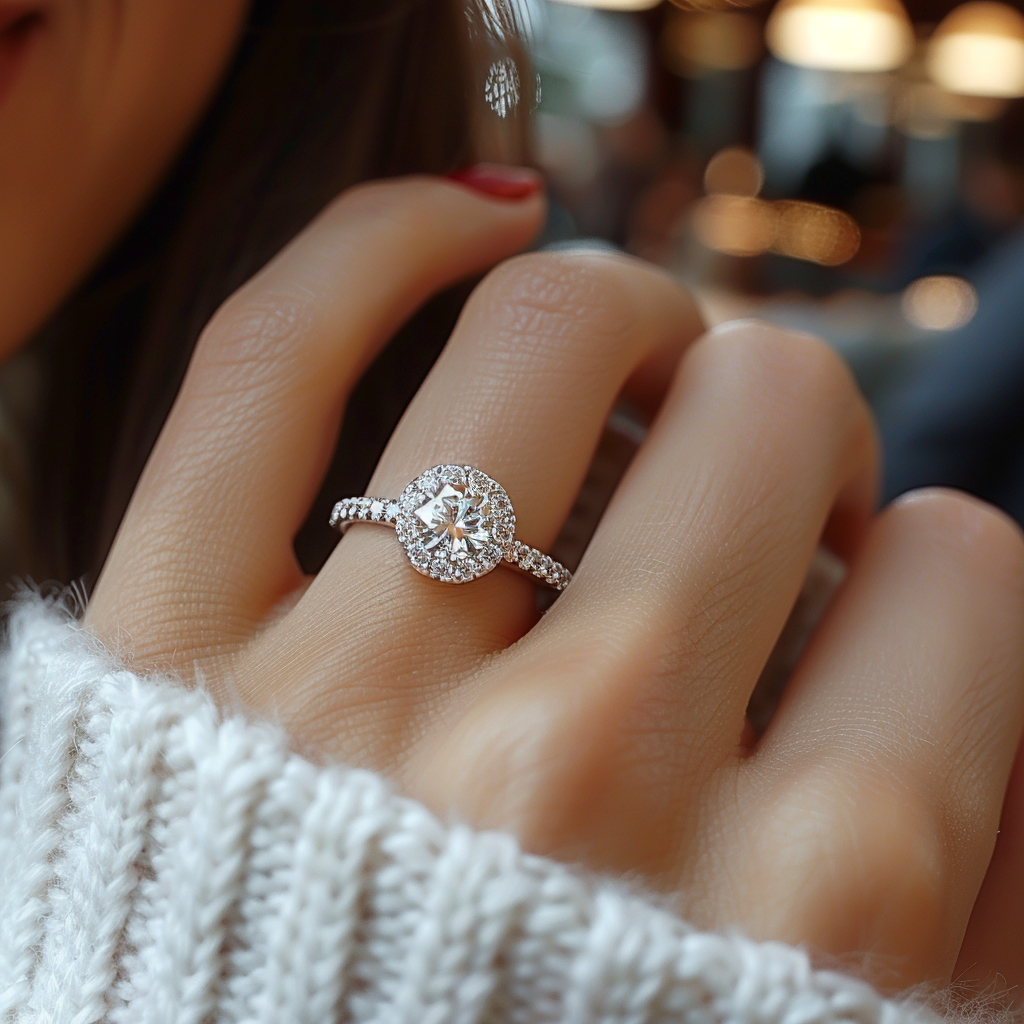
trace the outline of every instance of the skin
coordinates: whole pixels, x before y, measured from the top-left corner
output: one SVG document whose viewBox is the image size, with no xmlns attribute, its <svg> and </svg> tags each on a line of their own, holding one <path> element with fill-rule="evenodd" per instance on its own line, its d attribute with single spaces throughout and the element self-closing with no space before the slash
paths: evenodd
<svg viewBox="0 0 1024 1024">
<path fill-rule="evenodd" d="M 440 812 L 516 833 L 527 848 L 607 872 L 639 874 L 696 924 L 800 943 L 823 955 L 867 955 L 865 972 L 885 988 L 957 979 L 1011 986 L 1022 980 L 1024 770 L 1011 771 L 1024 719 L 1024 547 L 1018 529 L 997 511 L 950 491 L 919 492 L 875 515 L 876 443 L 870 417 L 844 364 L 821 341 L 747 321 L 705 335 L 690 299 L 664 273 L 625 257 L 573 254 L 512 256 L 531 242 L 544 217 L 543 199 L 489 200 L 452 183 L 420 178 L 363 186 L 344 195 L 222 308 L 206 330 L 86 613 L 86 623 L 141 670 L 170 672 L 281 721 L 302 750 L 381 770 Z M 243 4 L 165 0 L 98 2 L 50 7 L 18 81 L 0 108 L 0 349 L 9 353 L 41 322 L 131 218 L 193 126 L 231 51 Z M 515 501 L 521 539 L 549 548 L 568 514 L 611 406 L 622 393 L 646 413 L 652 428 L 599 526 L 572 585 L 539 622 L 531 581 L 502 569 L 467 587 L 445 587 L 416 574 L 387 530 L 351 529 L 316 580 L 303 577 L 291 547 L 324 471 L 351 387 L 397 326 L 435 291 L 498 264 L 475 292 L 450 342 L 393 436 L 367 492 L 393 496 L 426 467 L 444 461 L 473 462 L 502 482 Z M 766 736 L 752 745 L 744 728 L 746 703 L 822 537 L 850 563 L 849 578 L 814 636 Z"/>
<path fill-rule="evenodd" d="M 28 0 L 17 5 L 41 17 L 27 42 L 18 78 L 0 99 L 0 356 L 4 359 L 23 343 L 117 237 L 152 190 L 197 121 L 232 52 L 248 0 Z"/>
<path fill-rule="evenodd" d="M 87 623 L 114 644 L 129 636 L 137 667 L 201 676 L 214 691 L 276 717 L 311 754 L 379 769 L 440 812 L 516 833 L 527 848 L 608 872 L 642 874 L 695 923 L 805 944 L 820 954 L 868 955 L 868 974 L 887 989 L 952 979 L 962 945 L 976 979 L 1021 976 L 1020 944 L 992 947 L 976 929 L 963 939 L 996 842 L 1004 793 L 1024 719 L 1024 543 L 1011 521 L 973 499 L 940 490 L 913 495 L 875 516 L 876 443 L 870 416 L 843 362 L 821 341 L 747 321 L 704 335 L 689 298 L 665 274 L 628 257 L 539 253 L 503 262 L 475 291 L 447 347 L 394 434 L 367 492 L 394 496 L 427 465 L 469 461 L 501 480 L 515 502 L 521 538 L 545 549 L 567 516 L 615 397 L 627 392 L 653 423 L 565 595 L 537 622 L 531 581 L 503 569 L 464 587 L 442 586 L 412 571 L 392 533 L 371 526 L 351 529 L 315 580 L 302 577 L 291 543 L 318 485 L 350 388 L 395 327 L 431 293 L 522 248 L 541 224 L 542 201 L 491 201 L 444 181 L 415 179 L 360 187 L 345 195 L 220 310 L 200 341 L 189 375 L 144 475 L 88 611 Z M 851 561 L 850 576 L 807 653 L 767 734 L 755 747 L 744 745 L 745 705 L 823 535 Z M 1018 884 L 1010 871 L 981 892 L 987 928 L 998 929 Z"/>
</svg>

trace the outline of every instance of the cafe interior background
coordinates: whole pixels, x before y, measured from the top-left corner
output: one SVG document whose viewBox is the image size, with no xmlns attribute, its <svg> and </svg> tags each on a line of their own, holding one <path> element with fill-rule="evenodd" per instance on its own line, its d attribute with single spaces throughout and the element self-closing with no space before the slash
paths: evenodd
<svg viewBox="0 0 1024 1024">
<path fill-rule="evenodd" d="M 535 157 L 549 179 L 553 203 L 546 245 L 611 245 L 662 265 L 694 291 L 710 324 L 750 315 L 823 336 L 847 358 L 869 399 L 878 406 L 903 385 L 919 362 L 964 331 L 979 312 L 978 273 L 1024 225 L 1024 19 L 1020 6 L 988 0 L 517 0 L 537 72 L 537 83 L 522 82 L 513 62 L 496 60 L 487 78 L 487 103 L 499 117 L 517 103 L 531 103 Z"/>
</svg>

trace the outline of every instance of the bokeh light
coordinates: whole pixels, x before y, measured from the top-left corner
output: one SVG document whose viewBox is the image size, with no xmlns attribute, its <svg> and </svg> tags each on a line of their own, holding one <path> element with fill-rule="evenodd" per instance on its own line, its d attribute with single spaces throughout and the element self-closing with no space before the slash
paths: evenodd
<svg viewBox="0 0 1024 1024">
<path fill-rule="evenodd" d="M 820 334 L 848 359 L 871 401 L 903 385 L 931 342 L 940 341 L 975 315 L 978 299 L 967 280 L 1012 237 L 1024 235 L 1024 0 L 662 0 L 661 9 L 629 16 L 616 0 L 485 0 L 496 5 L 522 4 L 530 16 L 529 46 L 544 83 L 543 101 L 531 117 L 535 159 L 550 178 L 553 213 L 547 234 L 556 241 L 597 237 L 659 265 L 728 315 L 754 315 Z M 491 93 L 508 108 L 516 102 L 511 72 Z M 534 100 L 523 76 L 517 110 Z"/>
<path fill-rule="evenodd" d="M 902 297 L 901 305 L 904 315 L 910 323 L 921 329 L 935 331 L 950 331 L 963 327 L 973 319 L 978 307 L 978 298 L 975 288 L 963 278 L 951 275 L 932 275 L 917 280 L 906 289 Z"/>
<path fill-rule="evenodd" d="M 732 256 L 755 256 L 768 251 L 776 238 L 777 216 L 773 204 L 751 197 L 728 195 L 709 195 L 695 205 L 693 217 L 693 229 L 696 236 L 707 248 Z"/>
<path fill-rule="evenodd" d="M 773 11 L 766 28 L 767 41 L 770 49 L 780 59 L 799 66 L 838 71 L 863 72 L 881 72 L 898 68 L 911 56 L 915 39 L 911 23 L 899 0 L 782 0 Z"/>
<path fill-rule="evenodd" d="M 760 162 L 750 150 L 739 146 L 731 146 L 721 150 L 713 156 L 706 166 L 704 177 L 705 190 L 710 194 L 722 194 L 753 197 L 759 194 L 764 182 L 764 169 Z"/>
<path fill-rule="evenodd" d="M 931 41 L 928 60 L 929 72 L 936 82 L 952 92 L 987 97 L 1011 98 L 1024 96 L 1024 15 L 1003 3 L 975 0 L 957 8 L 940 24 Z"/>
<path fill-rule="evenodd" d="M 843 211 L 819 204 L 800 201 L 781 201 L 775 204 L 778 216 L 777 236 L 772 249 L 779 254 L 825 266 L 838 266 L 855 257 L 860 245 L 860 231 L 855 220 Z"/>
<path fill-rule="evenodd" d="M 750 15 L 725 11 L 709 11 L 698 13 L 677 13 L 668 19 L 662 38 L 662 45 L 665 61 L 675 73 L 689 77 L 697 76 L 709 71 L 735 71 L 747 69 L 756 64 L 763 52 L 761 29 L 757 20 Z"/>
<path fill-rule="evenodd" d="M 769 252 L 833 268 L 847 262 L 859 251 L 861 236 L 857 222 L 843 211 L 817 203 L 786 200 L 768 202 L 745 194 L 712 193 L 696 204 L 693 220 L 694 235 L 708 248 L 732 256 L 754 256 Z"/>
</svg>

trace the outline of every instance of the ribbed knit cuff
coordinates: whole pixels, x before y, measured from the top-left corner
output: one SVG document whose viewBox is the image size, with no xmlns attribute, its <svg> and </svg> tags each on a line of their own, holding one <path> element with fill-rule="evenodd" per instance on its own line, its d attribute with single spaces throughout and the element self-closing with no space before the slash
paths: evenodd
<svg viewBox="0 0 1024 1024">
<path fill-rule="evenodd" d="M 206 1024 L 210 1022 L 438 1024 L 576 1022 L 580 1024 L 686 1021 L 692 1024 L 899 1024 L 932 1018 L 923 1008 L 885 1001 L 864 984 L 836 973 L 814 971 L 800 950 L 692 931 L 682 921 L 609 883 L 593 882 L 547 859 L 524 855 L 509 836 L 444 825 L 418 804 L 395 794 L 383 780 L 367 772 L 315 766 L 291 752 L 279 730 L 220 714 L 205 694 L 129 673 L 56 607 L 36 599 L 21 601 L 13 613 L 4 667 L 0 746 L 0 1020 L 128 1024 Z"/>
</svg>

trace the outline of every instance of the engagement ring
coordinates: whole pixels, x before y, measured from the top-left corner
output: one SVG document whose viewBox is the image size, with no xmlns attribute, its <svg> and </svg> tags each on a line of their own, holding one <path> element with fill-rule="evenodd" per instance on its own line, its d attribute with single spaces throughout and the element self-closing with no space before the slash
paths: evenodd
<svg viewBox="0 0 1024 1024">
<path fill-rule="evenodd" d="M 445 583 L 465 583 L 486 575 L 503 562 L 525 571 L 556 590 L 564 590 L 573 577 L 563 565 L 536 549 L 515 539 L 516 518 L 509 496 L 495 480 L 471 466 L 441 465 L 427 471 L 410 483 L 397 500 L 366 497 L 346 498 L 335 505 L 329 523 L 343 533 L 352 524 L 365 522 L 394 527 L 412 566 L 423 575 Z"/>
</svg>

